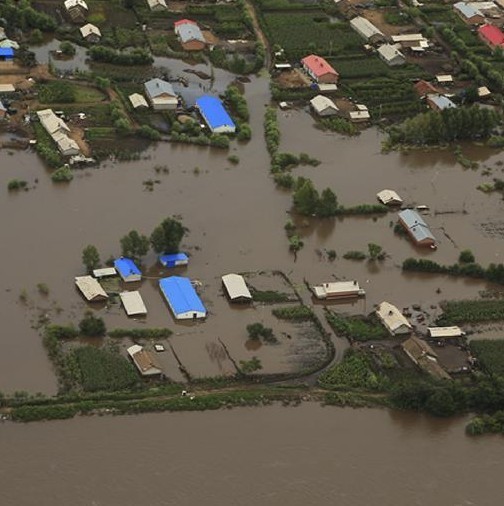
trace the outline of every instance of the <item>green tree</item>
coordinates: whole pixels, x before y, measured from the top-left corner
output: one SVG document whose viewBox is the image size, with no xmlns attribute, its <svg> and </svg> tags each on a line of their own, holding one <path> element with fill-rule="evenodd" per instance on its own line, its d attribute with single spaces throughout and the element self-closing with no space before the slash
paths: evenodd
<svg viewBox="0 0 504 506">
<path fill-rule="evenodd" d="M 439 388 L 432 393 L 428 398 L 425 405 L 426 410 L 430 413 L 436 416 L 441 416 L 446 417 L 451 416 L 455 414 L 457 409 L 456 403 L 451 392 L 446 389 Z"/>
<path fill-rule="evenodd" d="M 85 267 L 87 272 L 90 273 L 95 269 L 100 268 L 100 259 L 99 254 L 97 248 L 93 245 L 88 245 L 83 249 L 82 254 L 82 261 Z"/>
<path fill-rule="evenodd" d="M 384 255 L 383 250 L 383 248 L 379 245 L 374 243 L 370 243 L 369 242 L 368 247 L 369 256 L 371 260 L 382 259 Z"/>
<path fill-rule="evenodd" d="M 132 258 L 138 260 L 142 257 L 146 255 L 149 249 L 150 244 L 147 236 L 139 234 L 136 230 L 132 230 L 126 235 L 120 239 L 121 250 L 123 256 Z"/>
<path fill-rule="evenodd" d="M 151 235 L 150 240 L 152 247 L 156 253 L 177 253 L 179 250 L 179 246 L 188 229 L 183 226 L 181 222 L 174 218 L 166 218 L 159 226 L 155 228 Z"/>
<path fill-rule="evenodd" d="M 294 206 L 299 213 L 305 215 L 314 215 L 317 213 L 319 204 L 319 196 L 318 191 L 314 188 L 313 184 L 310 180 L 302 178 L 298 178 L 298 185 L 293 197 Z"/>
<path fill-rule="evenodd" d="M 321 217 L 325 217 L 336 216 L 338 209 L 338 203 L 337 198 L 333 191 L 329 187 L 323 190 L 317 206 L 317 215 Z"/>
<path fill-rule="evenodd" d="M 81 335 L 88 337 L 100 337 L 105 335 L 106 331 L 106 327 L 104 322 L 102 318 L 94 316 L 91 312 L 87 312 L 83 319 L 79 323 L 79 328 Z"/>
<path fill-rule="evenodd" d="M 69 56 L 73 56 L 76 54 L 76 50 L 74 45 L 71 42 L 67 41 L 62 41 L 59 47 L 63 54 Z"/>
<path fill-rule="evenodd" d="M 474 263 L 475 261 L 475 257 L 471 250 L 467 249 L 462 251 L 461 252 L 459 256 L 459 262 L 462 263 Z"/>
</svg>

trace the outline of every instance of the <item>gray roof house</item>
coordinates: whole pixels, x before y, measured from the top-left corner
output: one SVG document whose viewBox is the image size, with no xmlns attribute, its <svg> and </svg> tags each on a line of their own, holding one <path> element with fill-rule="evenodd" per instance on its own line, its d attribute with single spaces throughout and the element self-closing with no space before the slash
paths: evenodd
<svg viewBox="0 0 504 506">
<path fill-rule="evenodd" d="M 452 108 L 456 108 L 456 104 L 455 104 L 447 97 L 443 95 L 437 94 L 427 94 L 427 103 L 431 109 L 437 111 L 441 111 L 445 109 Z"/>
<path fill-rule="evenodd" d="M 413 241 L 420 246 L 424 246 L 435 247 L 436 243 L 436 239 L 423 219 L 415 210 L 407 209 L 398 213 L 399 222 L 406 230 Z"/>
<path fill-rule="evenodd" d="M 399 51 L 395 45 L 387 44 L 383 44 L 385 45 L 380 46 L 377 51 L 379 56 L 387 65 L 392 66 L 396 66 L 403 65 L 406 61 L 405 56 Z"/>
<path fill-rule="evenodd" d="M 178 104 L 178 99 L 171 83 L 158 78 L 154 78 L 144 83 L 146 95 L 154 110 L 158 110 L 175 109 Z"/>
</svg>

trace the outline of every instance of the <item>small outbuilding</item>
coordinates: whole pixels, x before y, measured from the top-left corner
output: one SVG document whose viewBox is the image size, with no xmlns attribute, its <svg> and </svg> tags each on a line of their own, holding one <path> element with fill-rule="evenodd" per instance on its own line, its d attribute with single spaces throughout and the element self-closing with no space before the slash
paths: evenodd
<svg viewBox="0 0 504 506">
<path fill-rule="evenodd" d="M 164 373 L 154 354 L 151 353 L 145 350 L 140 346 L 135 344 L 128 348 L 127 351 L 133 362 L 142 376 L 149 377 L 158 376 Z"/>
<path fill-rule="evenodd" d="M 87 3 L 83 0 L 66 0 L 64 3 L 65 10 L 68 18 L 75 23 L 83 23 L 85 20 L 88 13 L 88 8 Z"/>
<path fill-rule="evenodd" d="M 379 47 L 377 51 L 380 59 L 390 66 L 398 66 L 402 65 L 406 63 L 406 59 L 404 55 L 399 51 L 395 45 L 388 44 L 384 44 Z"/>
<path fill-rule="evenodd" d="M 432 110 L 437 111 L 441 111 L 446 109 L 455 108 L 457 107 L 455 103 L 450 100 L 449 98 L 444 95 L 438 94 L 428 94 L 426 101 L 428 105 Z"/>
<path fill-rule="evenodd" d="M 136 265 L 133 260 L 129 258 L 122 257 L 114 260 L 114 266 L 117 271 L 124 282 L 135 282 L 140 281 L 142 276 L 140 269 Z"/>
<path fill-rule="evenodd" d="M 424 98 L 430 94 L 439 94 L 439 92 L 430 82 L 423 80 L 419 80 L 418 82 L 413 85 L 413 87 L 415 91 L 420 98 Z"/>
<path fill-rule="evenodd" d="M 177 319 L 198 319 L 207 317 L 207 311 L 191 282 L 189 278 L 174 276 L 160 279 L 159 283 L 160 289 L 176 320 Z"/>
<path fill-rule="evenodd" d="M 322 95 L 318 95 L 310 100 L 310 105 L 312 109 L 317 115 L 322 117 L 331 116 L 338 114 L 339 110 L 335 103 L 329 98 Z"/>
<path fill-rule="evenodd" d="M 12 84 L 0 84 L 0 93 L 12 93 L 16 91 L 15 88 L 16 87 Z"/>
<path fill-rule="evenodd" d="M 401 313 L 397 307 L 389 303 L 384 301 L 376 308 L 376 314 L 389 333 L 393 336 L 402 335 L 409 335 L 412 331 L 412 326 L 405 316 Z"/>
<path fill-rule="evenodd" d="M 128 316 L 143 316 L 147 314 L 147 310 L 142 298 L 138 291 L 130 291 L 126 292 L 121 292 L 119 295 L 125 311 Z"/>
<path fill-rule="evenodd" d="M 450 327 L 428 327 L 428 333 L 430 338 L 437 339 L 453 339 L 465 336 L 465 332 L 463 332 L 461 328 L 457 326 L 452 326 Z"/>
<path fill-rule="evenodd" d="M 388 189 L 384 189 L 377 194 L 378 199 L 382 204 L 390 206 L 402 205 L 403 201 L 401 197 L 393 190 Z"/>
<path fill-rule="evenodd" d="M 176 109 L 178 102 L 178 98 L 171 83 L 158 78 L 154 78 L 144 83 L 144 88 L 148 99 L 154 110 L 165 110 Z"/>
<path fill-rule="evenodd" d="M 435 76 L 436 80 L 437 83 L 446 86 L 452 85 L 454 81 L 453 76 L 450 74 L 439 74 Z"/>
<path fill-rule="evenodd" d="M 113 267 L 107 267 L 105 268 L 101 268 L 93 270 L 93 276 L 96 278 L 109 277 L 117 275 L 117 270 Z"/>
<path fill-rule="evenodd" d="M 398 213 L 399 222 L 407 232 L 410 237 L 417 246 L 427 246 L 433 248 L 436 246 L 436 239 L 423 219 L 418 212 L 410 209 L 407 209 Z"/>
<path fill-rule="evenodd" d="M 196 100 L 196 107 L 210 130 L 214 133 L 233 133 L 236 131 L 236 127 L 233 121 L 219 99 L 208 95 L 204 95 Z"/>
<path fill-rule="evenodd" d="M 11 47 L 0 47 L 0 62 L 11 64 L 13 63 L 14 59 L 14 49 Z"/>
<path fill-rule="evenodd" d="M 313 54 L 305 57 L 301 60 L 302 67 L 316 83 L 320 83 L 337 84 L 339 77 L 339 73 L 322 57 Z"/>
<path fill-rule="evenodd" d="M 332 299 L 353 298 L 364 296 L 365 292 L 359 285 L 358 281 L 342 281 L 338 282 L 333 282 L 325 283 L 311 287 L 316 298 L 320 300 Z"/>
<path fill-rule="evenodd" d="M 478 96 L 480 99 L 484 99 L 490 97 L 491 95 L 491 93 L 487 86 L 480 86 L 482 87 L 478 87 L 477 92 L 478 92 Z"/>
<path fill-rule="evenodd" d="M 174 23 L 174 30 L 184 50 L 189 51 L 199 51 L 205 49 L 207 42 L 201 30 L 195 21 L 187 19 L 182 19 Z"/>
<path fill-rule="evenodd" d="M 87 301 L 92 302 L 100 302 L 108 299 L 108 295 L 97 280 L 91 276 L 81 276 L 75 278 L 75 284 Z"/>
<path fill-rule="evenodd" d="M 184 266 L 188 265 L 189 257 L 184 253 L 177 253 L 173 254 L 165 254 L 159 256 L 159 261 L 163 267 L 173 267 Z"/>
<path fill-rule="evenodd" d="M 167 10 L 168 6 L 165 0 L 147 0 L 148 5 L 151 11 L 155 11 L 153 12 Z"/>
<path fill-rule="evenodd" d="M 149 106 L 148 102 L 147 101 L 144 96 L 138 93 L 130 94 L 128 98 L 131 104 L 134 109 L 143 108 L 148 108 Z"/>
<path fill-rule="evenodd" d="M 361 16 L 357 16 L 350 21 L 351 26 L 363 39 L 372 44 L 380 42 L 386 42 L 386 38 L 384 34 L 374 25 L 370 21 L 365 18 Z"/>
<path fill-rule="evenodd" d="M 102 37 L 100 29 L 96 26 L 90 23 L 88 23 L 80 28 L 81 34 L 85 41 L 91 43 L 98 43 Z"/>
<path fill-rule="evenodd" d="M 252 301 L 252 296 L 242 275 L 234 274 L 232 273 L 222 276 L 222 282 L 228 297 L 231 302 L 248 302 Z"/>
<path fill-rule="evenodd" d="M 366 105 L 360 104 L 355 104 L 355 110 L 349 111 L 348 115 L 350 120 L 355 123 L 359 123 L 366 122 L 370 120 L 370 114 L 368 109 Z"/>
</svg>

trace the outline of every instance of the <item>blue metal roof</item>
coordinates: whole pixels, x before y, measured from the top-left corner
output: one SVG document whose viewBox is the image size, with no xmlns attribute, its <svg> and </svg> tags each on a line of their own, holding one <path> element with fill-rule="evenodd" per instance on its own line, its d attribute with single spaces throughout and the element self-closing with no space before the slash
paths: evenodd
<svg viewBox="0 0 504 506">
<path fill-rule="evenodd" d="M 177 264 L 178 263 L 187 263 L 188 261 L 188 256 L 184 253 L 176 253 L 174 254 L 170 254 L 160 255 L 159 258 L 160 263 L 164 266 L 173 266 Z"/>
<path fill-rule="evenodd" d="M 132 259 L 123 257 L 115 260 L 114 265 L 116 269 L 122 277 L 127 277 L 130 275 L 141 275 L 141 272 Z"/>
<path fill-rule="evenodd" d="M 415 211 L 408 209 L 398 213 L 398 216 L 410 231 L 416 241 L 420 242 L 425 239 L 431 239 L 435 242 L 435 237 L 431 232 L 427 225 L 420 215 Z"/>
<path fill-rule="evenodd" d="M 206 95 L 196 99 L 196 104 L 208 125 L 212 130 L 222 126 L 230 126 L 234 128 L 236 126 L 225 109 L 221 101 L 217 98 Z"/>
<path fill-rule="evenodd" d="M 4 57 L 9 58 L 7 57 L 13 58 L 14 56 L 14 50 L 11 48 L 0 48 L 0 57 Z"/>
<path fill-rule="evenodd" d="M 474 8 L 470 5 L 464 2 L 459 2 L 455 4 L 454 3 L 454 8 L 458 10 L 468 19 L 472 18 L 473 16 L 482 15 L 481 12 Z"/>
<path fill-rule="evenodd" d="M 193 287 L 189 278 L 174 276 L 161 279 L 159 282 L 160 288 L 166 298 L 169 302 L 169 304 L 175 314 L 180 314 L 190 312 L 202 312 L 206 314 L 206 309 L 198 295 Z"/>
</svg>

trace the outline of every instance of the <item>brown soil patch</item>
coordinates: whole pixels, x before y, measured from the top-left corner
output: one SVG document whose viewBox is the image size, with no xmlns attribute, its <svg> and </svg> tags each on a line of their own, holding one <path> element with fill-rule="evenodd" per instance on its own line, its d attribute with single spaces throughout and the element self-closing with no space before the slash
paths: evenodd
<svg viewBox="0 0 504 506">
<path fill-rule="evenodd" d="M 303 72 L 298 69 L 293 69 L 289 71 L 284 71 L 280 72 L 278 76 L 273 79 L 280 87 L 285 88 L 295 88 L 306 87 L 310 86 L 311 82 L 309 78 Z"/>
<path fill-rule="evenodd" d="M 418 28 L 413 25 L 403 25 L 399 26 L 393 25 L 388 24 L 384 19 L 384 12 L 375 10 L 365 10 L 360 14 L 367 19 L 386 35 L 388 36 L 400 34 L 405 33 L 411 33 L 418 32 Z"/>
<path fill-rule="evenodd" d="M 84 156 L 89 157 L 92 155 L 91 150 L 84 138 L 85 134 L 84 130 L 82 128 L 72 124 L 70 133 L 68 135 L 71 139 L 75 140 Z"/>
<path fill-rule="evenodd" d="M 221 43 L 221 40 L 210 31 L 208 30 L 202 30 L 202 33 L 206 41 L 209 45 L 217 45 Z"/>
</svg>

